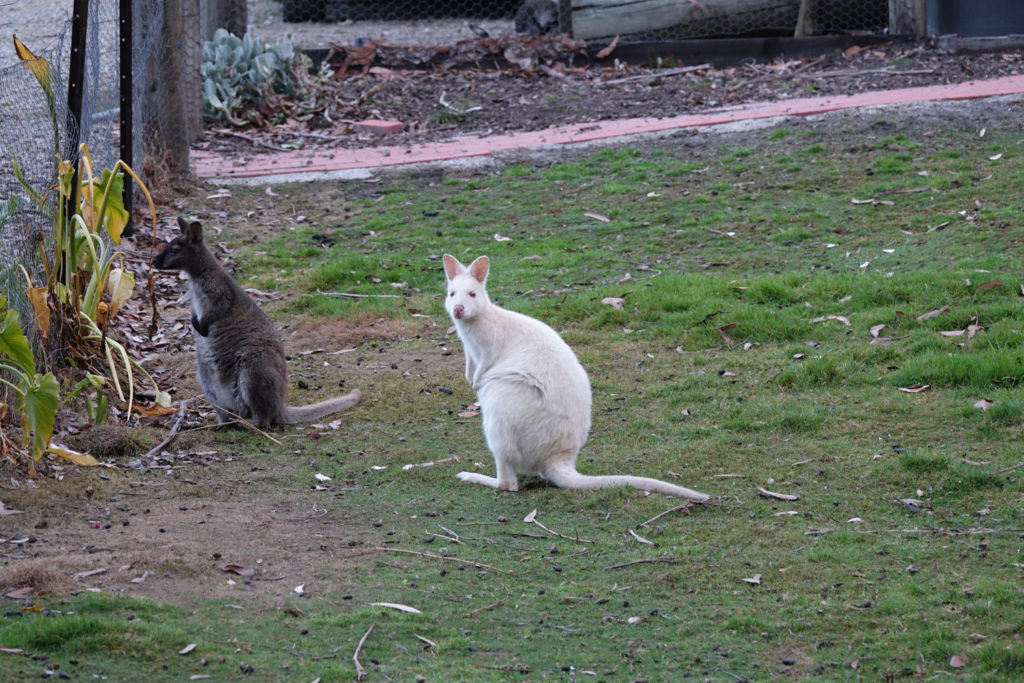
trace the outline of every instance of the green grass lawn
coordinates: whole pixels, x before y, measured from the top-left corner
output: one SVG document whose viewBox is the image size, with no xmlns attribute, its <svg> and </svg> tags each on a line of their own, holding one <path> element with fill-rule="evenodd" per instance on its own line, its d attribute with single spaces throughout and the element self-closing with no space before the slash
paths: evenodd
<svg viewBox="0 0 1024 683">
<path fill-rule="evenodd" d="M 761 680 L 769 678 L 1018 680 L 1024 677 L 1023 547 L 1021 426 L 1024 421 L 1024 289 L 1024 133 L 933 121 L 876 126 L 789 124 L 739 136 L 604 150 L 562 164 L 509 166 L 495 176 L 389 179 L 357 199 L 337 184 L 274 186 L 278 197 L 234 187 L 223 240 L 234 248 L 245 285 L 289 293 L 270 313 L 285 323 L 316 319 L 434 320 L 433 331 L 379 343 L 380 350 L 410 358 L 447 345 L 451 361 L 425 376 L 379 371 L 365 392 L 382 398 L 312 445 L 278 447 L 247 433 L 227 436 L 239 453 L 260 453 L 262 473 L 237 463 L 209 473 L 211 477 L 252 477 L 254 487 L 307 489 L 313 471 L 349 482 L 349 490 L 323 495 L 375 550 L 349 566 L 316 577 L 327 589 L 307 598 L 188 601 L 185 606 L 90 593 L 39 599 L 44 613 L 9 611 L 0 618 L 0 645 L 47 657 L 76 679 L 215 680 L 352 680 L 356 650 L 369 680 Z M 442 253 L 460 257 L 491 256 L 491 299 L 550 323 L 575 348 L 594 385 L 594 427 L 577 465 L 583 473 L 655 475 L 721 497 L 711 504 L 669 511 L 682 502 L 633 490 L 565 491 L 530 482 L 515 494 L 457 482 L 459 469 L 494 470 L 477 420 L 456 415 L 475 399 L 462 377 L 461 346 L 444 328 Z M 39 675 L 40 662 L 0 653 L 2 669 Z M 403 470 L 402 465 L 454 456 L 461 462 Z M 414 606 L 419 614 L 373 605 L 380 601 Z M 799 498 L 766 498 L 758 488 Z M 607 296 L 625 300 L 621 309 L 602 302 Z M 545 528 L 522 520 L 533 510 Z"/>
</svg>

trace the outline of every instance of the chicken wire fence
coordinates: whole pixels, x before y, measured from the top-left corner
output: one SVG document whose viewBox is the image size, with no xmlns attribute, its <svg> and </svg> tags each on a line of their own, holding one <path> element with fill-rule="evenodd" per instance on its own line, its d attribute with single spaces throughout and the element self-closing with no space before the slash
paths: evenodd
<svg viewBox="0 0 1024 683">
<path fill-rule="evenodd" d="M 164 33 L 164 0 L 133 0 L 131 28 L 132 67 L 129 79 L 132 107 L 132 141 L 130 155 L 122 154 L 120 132 L 120 21 L 118 0 L 89 0 L 87 4 L 82 65 L 81 109 L 78 126 L 70 113 L 68 85 L 70 77 L 74 17 L 70 15 L 71 1 L 58 8 L 50 7 L 54 15 L 47 30 L 17 34 L 28 49 L 48 63 L 47 75 L 50 97 L 27 64 L 5 56 L 0 73 L 0 293 L 25 321 L 32 319 L 25 291 L 25 273 L 38 285 L 44 278 L 41 250 L 52 254 L 52 235 L 57 196 L 56 185 L 58 162 L 75 158 L 81 142 L 86 144 L 96 176 L 104 168 L 113 168 L 119 158 L 130 156 L 135 170 L 154 190 L 167 176 L 165 141 L 168 125 L 186 125 L 182 120 L 164 116 L 168 104 L 163 89 L 153 86 L 170 54 L 198 74 L 198 48 L 191 65 L 183 57 L 182 45 L 167 44 Z M 45 12 L 49 7 L 35 0 L 14 0 L 5 4 L 5 11 Z M 34 326 L 23 324 L 23 329 L 38 348 L 40 340 Z"/>
<path fill-rule="evenodd" d="M 582 40 L 609 40 L 616 36 L 627 42 L 758 35 L 793 35 L 799 23 L 803 35 L 845 33 L 883 33 L 888 23 L 888 0 L 280 0 L 280 12 L 284 22 L 318 22 L 352 24 L 363 22 L 404 22 L 432 19 L 507 20 L 506 29 L 529 35 L 565 33 Z"/>
</svg>

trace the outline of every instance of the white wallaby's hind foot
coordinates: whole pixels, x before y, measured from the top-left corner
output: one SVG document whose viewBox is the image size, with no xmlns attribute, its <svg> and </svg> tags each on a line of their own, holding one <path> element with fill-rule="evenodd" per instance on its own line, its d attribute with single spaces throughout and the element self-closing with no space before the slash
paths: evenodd
<svg viewBox="0 0 1024 683">
<path fill-rule="evenodd" d="M 460 480 L 505 490 L 518 491 L 517 475 L 540 475 L 560 487 L 589 489 L 628 485 L 646 491 L 703 501 L 710 497 L 705 494 L 656 479 L 630 476 L 583 476 L 574 469 L 578 452 L 585 443 L 591 422 L 592 395 L 588 376 L 571 349 L 553 329 L 539 320 L 492 305 L 485 286 L 490 264 L 486 256 L 479 257 L 467 267 L 447 253 L 443 258 L 447 287 L 445 306 L 464 345 L 466 379 L 476 392 L 483 416 L 483 429 L 496 465 L 497 478 L 470 472 L 459 473 Z"/>
<path fill-rule="evenodd" d="M 498 490 L 517 491 L 518 489 L 517 481 L 507 482 L 501 482 L 496 478 L 476 473 L 466 471 L 458 473 L 457 477 L 462 481 L 472 483 L 481 484 Z"/>
</svg>

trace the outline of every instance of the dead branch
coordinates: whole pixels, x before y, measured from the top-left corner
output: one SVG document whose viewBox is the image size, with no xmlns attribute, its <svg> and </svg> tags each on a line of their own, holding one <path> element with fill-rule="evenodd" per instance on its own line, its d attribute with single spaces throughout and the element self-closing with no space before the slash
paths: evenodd
<svg viewBox="0 0 1024 683">
<path fill-rule="evenodd" d="M 630 82 L 649 80 L 685 74 L 703 70 L 711 68 L 711 64 L 706 63 L 699 65 L 674 69 L 654 71 L 650 73 L 616 79 L 605 81 L 596 81 L 595 85 L 602 86 L 615 85 Z"/>
<path fill-rule="evenodd" d="M 233 419 L 231 423 L 222 423 L 229 424 L 237 423 L 248 429 L 261 435 L 278 445 L 283 446 L 283 442 L 279 441 L 268 433 L 258 428 L 253 424 L 244 418 L 230 411 L 222 409 L 220 409 L 232 416 Z M 201 395 L 199 398 L 211 406 L 216 407 L 210 400 Z"/>
<path fill-rule="evenodd" d="M 1004 468 L 997 471 L 993 474 L 1001 474 L 1024 467 L 1024 462 L 1015 465 Z"/>
<path fill-rule="evenodd" d="M 474 567 L 489 569 L 504 574 L 509 574 L 509 572 L 504 571 L 492 566 L 481 562 L 452 557 L 396 548 L 390 548 L 381 546 L 375 549 L 382 551 L 403 553 L 417 556 L 445 561 L 450 561 L 470 565 Z"/>
<path fill-rule="evenodd" d="M 227 129 L 217 129 L 216 133 L 226 135 L 246 140 L 255 146 L 262 147 L 275 151 L 290 151 L 287 148 L 269 143 L 249 135 Z"/>
<path fill-rule="evenodd" d="M 688 509 L 694 506 L 694 502 L 686 502 L 662 512 L 647 520 L 637 525 L 636 528 L 641 528 L 671 513 Z"/>
<path fill-rule="evenodd" d="M 190 399 L 186 398 L 180 402 L 180 406 L 178 416 L 174 424 L 168 434 L 163 440 L 144 455 L 143 458 L 149 458 L 161 452 L 175 437 L 183 421 L 185 415 L 186 407 Z"/>
<path fill-rule="evenodd" d="M 537 526 L 551 534 L 564 539 L 571 540 L 582 543 L 594 543 L 594 540 L 584 539 L 580 538 L 578 535 L 574 537 L 565 535 L 555 531 L 545 526 L 536 519 L 536 509 L 535 509 L 523 519 L 524 522 L 536 524 Z"/>
<path fill-rule="evenodd" d="M 372 623 L 360 640 L 354 653 L 352 658 L 356 668 L 357 676 L 357 680 L 361 682 L 367 673 L 359 661 L 359 654 L 362 647 L 376 624 Z"/>
<path fill-rule="evenodd" d="M 470 611 L 463 615 L 462 616 L 463 618 L 467 618 L 479 613 L 493 609 L 502 604 L 504 600 L 499 600 L 490 604 Z"/>
<path fill-rule="evenodd" d="M 658 557 L 654 558 L 644 558 L 620 564 L 608 566 L 603 569 L 610 570 L 619 569 L 639 564 L 656 563 L 674 564 L 676 559 L 669 557 Z"/>
<path fill-rule="evenodd" d="M 326 292 L 319 289 L 315 290 L 319 294 L 326 296 L 331 296 L 356 299 L 365 298 L 403 298 L 402 295 L 386 294 L 362 294 L 343 292 Z"/>
</svg>

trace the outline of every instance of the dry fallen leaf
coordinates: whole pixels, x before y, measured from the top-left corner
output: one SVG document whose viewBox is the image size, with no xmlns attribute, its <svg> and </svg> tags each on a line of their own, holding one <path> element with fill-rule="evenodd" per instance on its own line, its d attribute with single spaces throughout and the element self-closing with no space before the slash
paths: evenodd
<svg viewBox="0 0 1024 683">
<path fill-rule="evenodd" d="M 966 665 L 969 660 L 969 656 L 965 653 L 961 653 L 951 657 L 949 664 L 952 668 L 958 669 L 962 668 Z"/>
<path fill-rule="evenodd" d="M 844 325 L 849 326 L 851 325 L 849 319 L 844 316 L 836 315 L 827 315 L 825 316 L 819 317 L 812 320 L 813 323 L 817 323 L 822 322 L 829 320 L 836 320 L 842 322 Z"/>
<path fill-rule="evenodd" d="M 879 325 L 872 326 L 869 331 L 873 338 L 877 338 L 881 330 L 885 328 L 886 324 L 877 324 Z"/>
<path fill-rule="evenodd" d="M 178 652 L 179 655 L 185 655 L 190 653 L 197 648 L 197 643 L 190 643 Z"/>
<path fill-rule="evenodd" d="M 751 584 L 756 585 L 761 585 L 761 574 L 756 574 L 752 577 L 746 578 L 742 578 L 741 581 Z"/>
<path fill-rule="evenodd" d="M 419 614 L 423 613 L 419 609 L 402 604 L 387 602 L 376 602 L 371 604 L 374 606 L 378 606 L 385 607 L 409 613 Z"/>
<path fill-rule="evenodd" d="M 10 515 L 17 514 L 21 514 L 21 511 L 12 509 L 6 508 L 2 501 L 0 501 L 0 516 Z"/>
<path fill-rule="evenodd" d="M 609 44 L 598 52 L 597 51 L 596 57 L 600 59 L 608 58 L 615 49 L 619 41 L 619 35 L 616 35 Z"/>
<path fill-rule="evenodd" d="M 626 303 L 625 299 L 618 297 L 606 297 L 602 299 L 601 303 L 605 305 L 609 305 L 617 309 L 623 309 L 625 303 Z"/>
<path fill-rule="evenodd" d="M 535 519 L 537 513 L 537 509 L 535 508 L 522 520 L 527 523 L 532 523 Z"/>
<path fill-rule="evenodd" d="M 235 564 L 227 564 L 221 567 L 221 571 L 236 574 L 245 577 L 251 577 L 255 575 L 255 571 L 253 568 L 245 567 Z"/>
<path fill-rule="evenodd" d="M 973 403 L 973 407 L 978 408 L 982 410 L 986 410 L 995 403 L 988 399 L 983 398 Z"/>
<path fill-rule="evenodd" d="M 507 242 L 512 240 L 512 238 L 495 233 L 494 237 L 495 241 L 500 242 Z"/>
<path fill-rule="evenodd" d="M 924 385 L 916 385 L 909 387 L 899 387 L 898 390 L 899 391 L 907 393 L 919 393 L 925 391 L 931 386 L 926 384 Z"/>
<path fill-rule="evenodd" d="M 585 212 L 584 216 L 606 223 L 610 222 L 610 219 L 604 215 L 592 212 Z"/>
<path fill-rule="evenodd" d="M 941 314 L 950 310 L 950 308 L 947 304 L 941 307 L 928 312 L 917 317 L 917 321 L 922 321 L 930 319 L 936 317 Z"/>
</svg>

